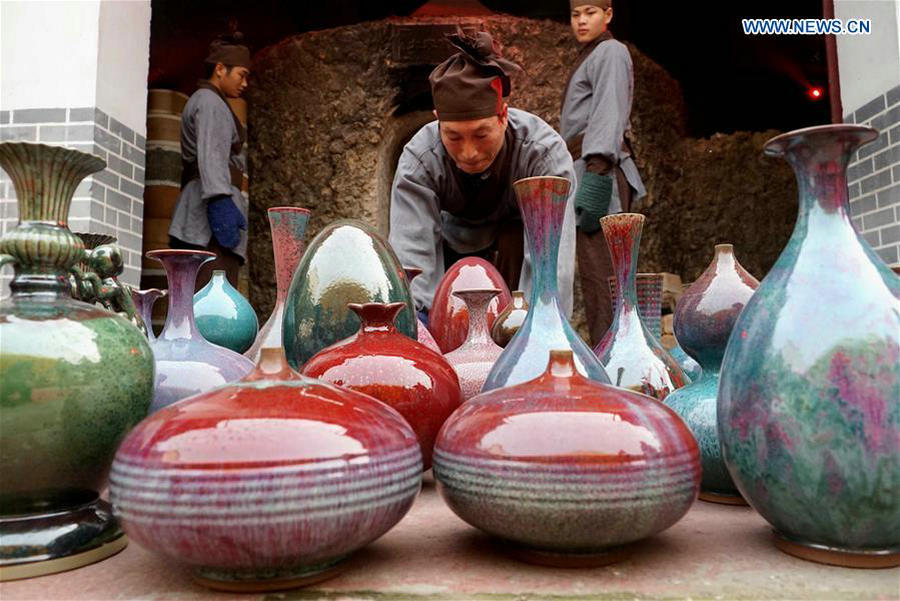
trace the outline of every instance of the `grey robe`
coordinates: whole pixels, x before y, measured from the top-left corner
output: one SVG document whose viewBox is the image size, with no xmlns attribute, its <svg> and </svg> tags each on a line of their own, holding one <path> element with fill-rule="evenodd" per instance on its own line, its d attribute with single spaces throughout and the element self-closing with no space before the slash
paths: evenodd
<svg viewBox="0 0 900 601">
<path fill-rule="evenodd" d="M 398 163 L 392 186 L 389 241 L 402 264 L 421 268 L 424 272 L 412 282 L 412 292 L 417 309 L 430 308 L 437 285 L 444 274 L 443 241 L 460 254 L 481 251 L 493 243 L 497 221 L 476 223 L 462 219 L 442 210 L 442 200 L 461 199 L 462 194 L 451 172 L 453 164 L 440 139 L 438 122 L 434 121 L 422 127 L 404 148 Z M 561 235 L 558 268 L 559 289 L 563 310 L 571 316 L 575 257 L 574 172 L 571 156 L 559 135 L 539 117 L 521 110 L 509 109 L 508 123 L 512 136 L 509 186 L 505 190 L 502 201 L 507 210 L 500 219 L 521 219 L 512 183 L 520 178 L 549 175 L 567 178 L 572 182 Z M 526 241 L 524 258 L 518 288 L 531 293 L 531 262 Z"/>
<path fill-rule="evenodd" d="M 632 105 L 633 83 L 633 71 L 632 60 L 627 47 L 616 39 L 610 39 L 599 43 L 572 75 L 561 112 L 560 133 L 567 143 L 583 133 L 582 156 L 601 155 L 618 164 L 634 191 L 633 200 L 637 201 L 647 193 L 633 159 L 623 147 L 624 134 L 630 130 L 629 119 Z M 617 186 L 613 186 L 613 195 L 609 209 L 609 214 L 622 212 Z M 574 163 L 579 183 L 584 172 L 584 159 L 580 158 Z"/>
<path fill-rule="evenodd" d="M 229 194 L 246 219 L 248 214 L 248 202 L 239 189 L 231 184 L 229 165 L 233 165 L 242 171 L 246 171 L 243 154 L 232 154 L 232 145 L 240 140 L 229 106 L 214 91 L 200 88 L 190 97 L 183 110 L 181 130 L 181 149 L 183 160 L 198 163 L 200 176 L 187 183 L 180 192 L 168 233 L 184 242 L 207 247 L 212 235 L 207 216 L 206 206 L 209 199 L 222 194 Z M 240 237 L 240 243 L 232 251 L 246 259 L 247 231 L 243 230 Z"/>
</svg>

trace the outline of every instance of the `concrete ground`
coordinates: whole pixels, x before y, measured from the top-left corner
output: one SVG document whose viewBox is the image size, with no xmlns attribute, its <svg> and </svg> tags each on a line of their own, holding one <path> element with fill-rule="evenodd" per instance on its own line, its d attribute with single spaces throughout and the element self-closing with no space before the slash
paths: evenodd
<svg viewBox="0 0 900 601">
<path fill-rule="evenodd" d="M 679 599 L 702 600 L 900 600 L 900 569 L 858 570 L 816 564 L 785 555 L 773 546 L 770 526 L 750 508 L 709 504 L 698 501 L 682 520 L 664 533 L 638 544 L 630 558 L 618 564 L 592 569 L 557 569 L 523 564 L 509 557 L 500 545 L 456 517 L 442 501 L 429 480 L 409 514 L 389 533 L 348 560 L 344 574 L 306 589 L 275 593 L 248 595 L 212 592 L 192 582 L 188 569 L 131 544 L 121 553 L 105 561 L 66 573 L 0 584 L 1 601 L 28 600 L 111 600 L 128 599 L 178 601 L 222 599 L 232 600 L 337 601 L 443 601 L 456 600 L 491 601 L 527 601 L 546 599 L 553 601 Z"/>
</svg>

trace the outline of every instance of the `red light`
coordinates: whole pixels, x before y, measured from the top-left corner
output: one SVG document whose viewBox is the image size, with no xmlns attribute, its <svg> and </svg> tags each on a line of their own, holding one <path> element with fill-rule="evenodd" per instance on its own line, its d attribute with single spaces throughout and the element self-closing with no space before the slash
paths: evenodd
<svg viewBox="0 0 900 601">
<path fill-rule="evenodd" d="M 812 87 L 807 90 L 807 95 L 813 100 L 819 100 L 823 96 L 823 92 L 822 88 L 818 87 Z"/>
</svg>

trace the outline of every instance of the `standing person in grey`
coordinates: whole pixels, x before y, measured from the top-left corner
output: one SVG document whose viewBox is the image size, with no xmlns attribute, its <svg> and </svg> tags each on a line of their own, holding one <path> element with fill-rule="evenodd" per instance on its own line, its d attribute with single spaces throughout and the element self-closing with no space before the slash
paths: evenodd
<svg viewBox="0 0 900 601">
<path fill-rule="evenodd" d="M 574 184 L 573 162 L 561 137 L 538 116 L 508 107 L 505 101 L 511 89 L 509 74 L 520 68 L 500 55 L 489 34 L 479 31 L 473 38 L 460 32 L 447 38 L 460 51 L 436 67 L 429 76 L 437 121 L 424 125 L 402 150 L 392 185 L 389 241 L 403 265 L 421 268 L 423 274 L 412 282 L 412 293 L 417 309 L 423 317 L 430 310 L 435 290 L 446 269 L 463 256 L 480 256 L 493 261 L 509 287 L 531 290 L 531 263 L 525 244 L 522 220 L 512 183 L 521 178 L 552 175 L 569 179 Z M 558 278 L 563 309 L 571 315 L 575 244 L 574 212 L 570 195 L 560 243 Z"/>
<path fill-rule="evenodd" d="M 216 253 L 216 258 L 202 268 L 197 281 L 198 290 L 208 282 L 214 269 L 224 269 L 231 284 L 237 287 L 239 269 L 246 259 L 248 202 L 240 192 L 241 180 L 246 169 L 242 148 L 246 139 L 246 131 L 225 99 L 239 97 L 246 87 L 250 64 L 249 49 L 240 43 L 241 33 L 220 36 L 212 42 L 206 60 L 207 78 L 199 81 L 197 91 L 190 97 L 183 110 L 181 131 L 182 173 L 182 187 L 169 230 L 170 247 L 208 250 Z"/>
<path fill-rule="evenodd" d="M 563 92 L 561 107 L 560 133 L 565 140 L 575 162 L 578 184 L 575 202 L 577 229 L 577 255 L 579 275 L 592 344 L 597 345 L 611 324 L 613 316 L 608 279 L 614 272 L 605 239 L 598 220 L 605 215 L 631 210 L 632 202 L 645 196 L 645 189 L 633 159 L 628 137 L 633 90 L 633 70 L 631 57 L 627 47 L 615 39 L 607 28 L 613 16 L 612 0 L 570 0 L 572 31 L 582 47 Z"/>
</svg>

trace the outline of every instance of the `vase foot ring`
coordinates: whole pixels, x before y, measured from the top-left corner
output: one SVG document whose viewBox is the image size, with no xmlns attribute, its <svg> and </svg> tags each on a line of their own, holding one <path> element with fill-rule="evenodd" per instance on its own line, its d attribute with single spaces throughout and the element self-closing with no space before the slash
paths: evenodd
<svg viewBox="0 0 900 601">
<path fill-rule="evenodd" d="M 748 506 L 748 503 L 740 495 L 734 494 L 722 494 L 718 493 L 701 491 L 699 494 L 699 499 L 706 502 L 728 505 L 743 506 Z"/>
<path fill-rule="evenodd" d="M 853 568 L 879 569 L 896 567 L 900 566 L 900 551 L 896 550 L 878 551 L 864 551 L 848 550 L 811 543 L 800 543 L 775 531 L 774 541 L 777 548 L 786 553 L 802 559 L 824 564 Z"/>
<path fill-rule="evenodd" d="M 128 538 L 123 534 L 116 538 L 104 543 L 95 548 L 67 556 L 39 561 L 4 566 L 0 566 L 0 582 L 24 579 L 54 574 L 80 568 L 106 559 L 122 551 L 128 545 Z"/>
<path fill-rule="evenodd" d="M 511 556 L 522 562 L 537 565 L 561 568 L 590 568 L 599 567 L 619 562 L 631 555 L 631 550 L 629 546 L 613 547 L 608 550 L 595 553 L 564 553 L 537 549 L 515 545 L 509 545 L 507 549 Z"/>
<path fill-rule="evenodd" d="M 192 575 L 195 582 L 213 590 L 243 593 L 276 591 L 306 587 L 336 577 L 345 570 L 345 564 L 342 559 L 317 566 L 312 566 L 292 571 L 286 570 L 264 574 L 260 573 L 256 575 L 216 570 L 196 570 Z"/>
</svg>

